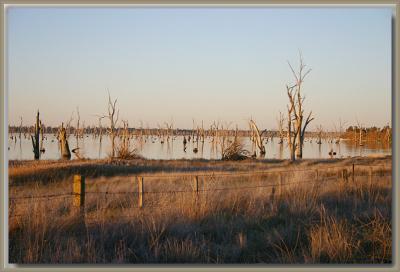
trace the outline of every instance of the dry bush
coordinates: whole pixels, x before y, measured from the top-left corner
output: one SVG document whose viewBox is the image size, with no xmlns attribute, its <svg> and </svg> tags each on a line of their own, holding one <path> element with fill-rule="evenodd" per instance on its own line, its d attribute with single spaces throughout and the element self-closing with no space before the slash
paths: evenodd
<svg viewBox="0 0 400 272">
<path fill-rule="evenodd" d="M 224 150 L 223 151 L 222 156 L 222 160 L 231 160 L 233 161 L 242 160 L 246 159 L 250 157 L 249 153 L 250 152 L 244 149 L 244 144 L 237 140 L 234 140 L 230 145 L 229 147 Z"/>
<path fill-rule="evenodd" d="M 131 149 L 129 147 L 121 145 L 116 148 L 117 158 L 122 159 L 128 160 L 133 159 L 141 158 L 141 157 L 138 153 L 137 148 Z"/>
<path fill-rule="evenodd" d="M 121 140 L 115 149 L 116 153 L 116 157 L 117 159 L 130 160 L 136 159 L 143 158 L 142 156 L 138 154 L 138 150 L 135 148 L 131 148 L 130 145 L 130 139 L 128 138 L 124 140 Z M 112 156 L 112 154 L 109 154 L 109 158 L 111 159 L 115 159 Z"/>
</svg>

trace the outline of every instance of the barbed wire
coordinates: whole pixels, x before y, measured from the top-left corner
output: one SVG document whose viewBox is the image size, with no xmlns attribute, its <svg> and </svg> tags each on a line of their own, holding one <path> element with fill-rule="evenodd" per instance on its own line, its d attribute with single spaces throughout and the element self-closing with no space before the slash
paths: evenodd
<svg viewBox="0 0 400 272">
<path fill-rule="evenodd" d="M 343 180 L 343 177 L 332 176 L 334 177 L 319 177 L 319 179 L 315 179 L 303 181 L 299 181 L 280 183 L 250 186 L 227 187 L 225 188 L 216 188 L 202 189 L 197 191 L 191 190 L 167 191 L 155 191 L 143 192 L 144 195 L 149 194 L 165 194 L 188 193 L 198 195 L 203 193 L 223 191 L 245 190 L 263 188 L 269 188 L 273 187 L 277 188 L 282 187 L 280 188 L 290 185 L 299 185 L 309 183 L 313 183 L 319 186 L 324 182 L 336 180 Z M 125 207 L 121 206 L 122 209 L 136 209 L 140 210 L 165 207 L 165 205 L 155 205 L 150 203 L 142 207 L 137 206 L 133 206 Z M 84 193 L 103 194 L 140 194 L 137 192 L 130 191 L 132 192 L 86 192 Z M 66 194 L 58 194 L 48 195 L 51 197 L 70 197 L 76 195 L 80 195 L 75 193 L 70 193 Z M 113 209 L 113 207 L 108 206 L 94 209 L 94 211 L 111 210 Z M 9 218 L 14 218 L 23 216 L 23 214 L 9 214 Z M 269 193 L 278 196 L 283 194 L 281 190 L 280 190 Z M 87 212 L 85 212 L 85 217 L 89 219 L 93 219 L 97 216 L 87 216 Z M 126 218 L 130 218 L 132 216 L 118 215 L 118 217 Z M 20 199 L 32 199 L 32 196 L 24 197 Z M 47 196 L 40 195 L 42 196 L 35 196 L 36 198 L 40 197 L 42 198 Z M 14 205 L 17 198 L 12 198 Z M 368 175 L 363 176 L 368 178 Z M 352 178 L 349 175 L 348 178 Z"/>
<path fill-rule="evenodd" d="M 306 181 L 302 181 L 288 182 L 279 184 L 279 183 L 261 185 L 249 186 L 243 186 L 233 187 L 217 188 L 201 189 L 197 191 L 191 190 L 178 190 L 156 191 L 145 191 L 140 193 L 137 191 L 122 191 L 118 192 L 108 191 L 86 191 L 85 194 L 89 194 L 114 195 L 128 195 L 151 194 L 166 194 L 189 193 L 198 193 L 214 191 L 233 190 L 274 187 L 285 186 L 295 184 L 300 184 L 318 182 L 328 181 L 342 179 L 344 178 L 335 176 L 327 177 L 321 176 L 317 179 L 314 179 Z M 78 196 L 81 194 L 75 193 L 65 193 L 63 194 L 44 195 L 34 196 L 30 196 L 12 197 L 8 198 L 13 201 L 23 199 L 33 199 L 44 198 L 45 201 L 52 198 L 63 197 L 67 198 L 73 196 Z M 369 177 L 369 175 L 358 175 L 354 177 Z M 370 175 L 375 176 L 384 177 L 389 175 Z M 351 175 L 346 178 L 351 178 Z"/>
<path fill-rule="evenodd" d="M 281 185 L 277 184 L 267 184 L 269 185 L 247 186 L 243 186 L 237 187 L 221 188 L 205 189 L 197 191 L 181 190 L 183 191 L 169 191 L 155 192 L 157 191 L 149 192 L 143 192 L 143 194 L 158 194 L 181 193 L 191 193 L 189 194 L 198 193 L 203 193 L 213 191 L 237 190 L 248 189 L 266 188 L 271 187 L 277 187 Z M 332 178 L 326 178 L 319 180 L 311 180 L 299 182 L 290 182 L 282 183 L 281 186 L 293 185 L 294 184 L 314 183 L 318 182 L 320 184 L 326 181 L 336 180 L 336 176 Z M 164 205 L 154 205 L 148 204 L 143 207 L 135 206 L 123 207 L 121 206 L 122 209 L 143 209 L 144 207 L 147 209 L 164 207 Z M 96 208 L 94 211 L 112 210 L 115 207 L 102 207 L 100 208 Z M 117 216 L 120 217 L 131 217 L 129 216 Z M 280 192 L 275 194 L 280 195 Z M 93 219 L 97 216 L 92 216 Z M 92 218 L 89 216 L 85 215 L 89 218 Z"/>
<path fill-rule="evenodd" d="M 42 195 L 27 195 L 15 197 L 9 197 L 9 200 L 13 200 L 28 199 L 34 199 L 47 198 L 47 199 L 51 198 L 66 197 L 70 197 L 75 195 L 79 195 L 80 194 L 72 193 L 60 193 L 62 194 L 58 194 Z"/>
<path fill-rule="evenodd" d="M 239 171 L 235 171 L 230 173 L 222 172 L 214 172 L 207 174 L 197 173 L 194 171 L 190 173 L 182 173 L 175 175 L 168 174 L 162 175 L 157 175 L 141 174 L 139 173 L 132 178 L 140 177 L 149 178 L 180 178 L 184 177 L 189 178 L 194 176 L 203 177 L 227 176 L 235 176 L 258 175 L 263 175 L 288 173 L 303 172 L 322 171 L 330 169 L 352 169 L 352 164 L 349 165 L 333 166 L 321 168 L 300 169 L 280 170 L 263 170 L 247 172 Z M 381 164 L 375 165 L 354 164 L 355 166 L 360 167 L 367 167 L 371 168 L 380 167 L 387 167 L 385 171 L 393 169 L 388 167 L 392 165 Z M 363 170 L 365 169 L 360 169 Z"/>
<path fill-rule="evenodd" d="M 242 189 L 261 188 L 279 186 L 285 186 L 289 184 L 293 184 L 297 183 L 299 184 L 304 183 L 315 182 L 318 180 L 313 180 L 305 182 L 292 182 L 279 185 L 280 184 L 272 184 L 252 186 L 243 186 L 235 187 L 219 188 L 205 189 L 199 190 L 196 192 L 204 192 L 226 190 L 237 190 Z M 48 200 L 53 198 L 78 196 L 81 194 L 71 192 L 70 193 L 66 193 L 43 195 L 29 195 L 14 197 L 9 197 L 9 200 L 16 201 L 14 200 L 33 199 L 39 199 Z M 86 191 L 85 194 L 93 194 L 116 195 L 139 194 L 139 191 L 125 191 L 121 192 L 103 191 Z M 165 194 L 188 193 L 193 193 L 193 190 L 172 190 L 167 191 L 150 191 L 142 192 L 142 194 Z M 333 180 L 337 179 L 341 179 L 344 177 L 336 176 L 323 176 L 323 172 L 319 172 L 320 176 L 319 175 L 318 182 L 322 179 L 329 179 Z M 236 175 L 236 173 L 232 173 L 228 174 L 222 174 L 200 175 L 196 176 L 207 176 L 211 177 L 222 176 L 227 176 Z M 384 175 L 375 173 L 370 175 L 353 175 L 356 177 L 360 177 L 377 176 L 381 177 L 390 176 L 392 175 Z M 308 171 L 323 170 L 321 169 L 314 169 L 312 170 L 308 169 L 302 171 Z M 253 175 L 258 172 L 249 172 L 248 175 Z M 272 173 L 278 173 L 283 172 L 278 170 L 277 172 L 269 172 Z M 329 167 L 323 169 L 335 168 L 339 168 L 337 167 Z M 348 173 L 348 178 L 352 176 L 351 173 Z M 289 171 L 283 171 L 284 172 L 291 172 Z M 168 176 L 162 176 L 165 177 L 170 177 Z M 339 167 L 342 169 L 344 167 Z"/>
<path fill-rule="evenodd" d="M 130 210 L 134 209 L 140 211 L 144 211 L 149 210 L 155 208 L 162 208 L 166 205 L 160 205 L 148 204 L 142 207 L 137 206 L 105 207 L 98 208 L 92 211 L 100 211 L 109 210 L 107 211 L 117 210 L 120 208 L 122 210 Z M 268 184 L 270 185 L 250 186 L 244 186 L 233 188 L 232 187 L 228 188 L 217 188 L 205 190 L 199 190 L 198 193 L 202 193 L 212 191 L 225 190 L 248 189 L 252 189 L 270 187 L 278 187 L 280 184 Z M 337 177 L 332 177 L 328 178 L 323 178 L 319 180 L 314 180 L 290 182 L 282 183 L 281 186 L 294 185 L 298 185 L 306 183 L 318 183 L 319 186 L 324 182 L 328 181 L 337 180 Z M 137 214 L 131 215 L 120 215 L 110 214 L 110 216 L 114 216 L 120 218 L 137 218 Z M 88 219 L 97 219 L 98 216 L 94 215 L 89 215 L 89 217 L 87 212 L 84 216 Z M 280 196 L 284 194 L 279 191 L 274 191 L 275 196 Z M 197 192 L 191 191 L 177 191 L 180 192 L 188 193 L 192 194 Z M 146 192 L 149 193 L 166 193 L 164 192 Z M 144 191 L 143 194 L 147 194 Z M 172 192 L 177 192 L 176 190 Z"/>
</svg>

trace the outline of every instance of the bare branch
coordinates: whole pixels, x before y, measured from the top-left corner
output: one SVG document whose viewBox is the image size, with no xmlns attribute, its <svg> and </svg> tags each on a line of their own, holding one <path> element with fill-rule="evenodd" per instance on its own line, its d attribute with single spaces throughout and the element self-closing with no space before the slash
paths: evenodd
<svg viewBox="0 0 400 272">
<path fill-rule="evenodd" d="M 289 61 L 287 61 L 288 64 L 292 72 L 294 77 L 295 77 L 296 81 L 296 86 L 298 84 L 299 80 L 299 79 L 294 70 Z"/>
<path fill-rule="evenodd" d="M 303 82 L 305 78 L 312 70 L 313 69 L 309 69 L 302 77 L 301 81 Z"/>
</svg>

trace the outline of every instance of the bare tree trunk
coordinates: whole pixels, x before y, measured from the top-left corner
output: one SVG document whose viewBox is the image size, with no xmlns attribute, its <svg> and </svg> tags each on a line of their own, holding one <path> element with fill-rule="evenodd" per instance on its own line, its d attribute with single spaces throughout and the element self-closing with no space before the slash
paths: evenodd
<svg viewBox="0 0 400 272">
<path fill-rule="evenodd" d="M 252 130 L 255 140 L 255 142 L 259 150 L 259 155 L 261 156 L 265 156 L 266 150 L 265 152 L 265 147 L 263 143 L 263 138 L 262 140 L 261 135 L 258 128 L 256 124 L 253 120 L 250 120 L 250 126 Z"/>
<path fill-rule="evenodd" d="M 279 113 L 279 119 L 277 119 L 278 124 L 279 136 L 280 139 L 279 144 L 282 145 L 283 143 L 284 134 L 283 132 L 284 118 L 282 113 L 280 111 Z"/>
<path fill-rule="evenodd" d="M 35 126 L 34 135 L 35 136 L 31 135 L 31 137 L 33 148 L 34 156 L 35 160 L 38 160 L 40 157 L 40 155 L 39 140 L 40 128 L 39 111 L 38 109 L 37 113 Z"/>
<path fill-rule="evenodd" d="M 61 157 L 64 159 L 70 159 L 71 157 L 71 155 L 68 143 L 66 130 L 63 125 L 63 122 L 62 125 L 59 135 L 61 150 Z"/>
<path fill-rule="evenodd" d="M 295 85 L 289 88 L 291 90 L 295 88 L 295 93 L 293 94 L 291 103 L 295 104 L 294 108 L 295 122 L 295 130 L 297 131 L 296 140 L 297 141 L 296 148 L 296 155 L 298 158 L 302 158 L 303 151 L 303 147 L 305 132 L 307 126 L 314 118 L 311 117 L 311 111 L 309 114 L 303 126 L 303 115 L 304 111 L 303 108 L 303 104 L 305 97 L 301 95 L 301 87 L 303 82 L 305 78 L 311 70 L 311 68 L 304 73 L 304 69 L 306 66 L 303 62 L 303 58 L 300 52 L 300 59 L 299 70 L 297 74 L 289 62 L 288 63 L 290 68 L 294 76 L 296 81 Z"/>
<path fill-rule="evenodd" d="M 362 139 L 362 129 L 363 125 L 359 123 L 358 119 L 357 121 L 357 125 L 359 130 L 359 145 L 362 146 L 363 146 Z"/>
<path fill-rule="evenodd" d="M 293 162 L 296 158 L 296 154 L 297 146 L 301 144 L 302 143 L 298 141 L 298 136 L 301 132 L 301 128 L 298 126 L 298 122 L 296 120 L 298 120 L 299 116 L 297 111 L 295 107 L 299 105 L 296 102 L 296 96 L 297 92 L 297 88 L 293 94 L 293 91 L 296 86 L 296 85 L 291 87 L 287 86 L 286 86 L 288 98 L 290 103 L 287 107 L 288 112 L 287 123 L 287 133 L 288 143 L 290 151 L 290 157 Z M 305 127 L 309 122 L 311 121 L 307 121 Z M 296 121 L 296 123 L 293 123 L 293 121 Z M 312 114 L 310 113 L 309 117 Z"/>
<path fill-rule="evenodd" d="M 21 141 L 21 137 L 23 122 L 22 117 L 21 115 L 20 120 L 21 120 L 19 128 L 19 138 Z"/>
<path fill-rule="evenodd" d="M 43 141 L 44 143 L 44 128 L 45 130 L 44 126 L 40 120 L 40 129 L 41 135 L 40 148 L 40 152 L 44 152 Z"/>
<path fill-rule="evenodd" d="M 318 128 L 317 126 L 318 136 L 317 144 L 321 145 L 322 143 L 322 137 L 323 129 L 321 124 Z"/>
<path fill-rule="evenodd" d="M 118 121 L 119 113 L 119 109 L 117 112 L 116 107 L 117 99 L 115 99 L 113 103 L 111 99 L 110 93 L 108 93 L 109 97 L 108 98 L 108 115 L 105 115 L 99 118 L 103 118 L 107 117 L 110 121 L 110 126 L 108 132 L 110 133 L 111 143 L 111 157 L 114 158 L 115 156 L 115 142 L 116 130 L 116 126 Z"/>
<path fill-rule="evenodd" d="M 287 128 L 287 139 L 290 153 L 290 157 L 291 161 L 295 161 L 296 157 L 295 155 L 296 145 L 296 137 L 298 132 L 295 130 L 293 137 L 292 134 L 292 121 L 293 111 L 294 109 L 293 104 L 289 107 L 288 105 L 288 109 Z"/>
</svg>

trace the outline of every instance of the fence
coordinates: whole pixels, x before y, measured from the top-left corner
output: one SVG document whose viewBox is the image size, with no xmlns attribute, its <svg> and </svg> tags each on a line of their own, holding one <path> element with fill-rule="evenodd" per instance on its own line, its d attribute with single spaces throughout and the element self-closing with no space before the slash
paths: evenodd
<svg viewBox="0 0 400 272">
<path fill-rule="evenodd" d="M 56 198 L 72 198 L 72 206 L 84 214 L 85 210 L 85 200 L 87 195 L 92 194 L 117 195 L 136 195 L 139 209 L 145 207 L 145 195 L 150 194 L 164 194 L 191 193 L 194 201 L 197 201 L 200 193 L 225 190 L 248 190 L 260 188 L 271 188 L 272 194 L 271 199 L 277 190 L 280 195 L 284 187 L 293 184 L 307 183 L 331 180 L 340 180 L 345 183 L 354 182 L 356 176 L 368 176 L 368 184 L 372 186 L 372 178 L 374 175 L 374 169 L 379 167 L 379 171 L 375 171 L 375 176 L 382 175 L 386 172 L 391 173 L 391 167 L 389 168 L 385 165 L 359 165 L 353 164 L 349 166 L 336 166 L 313 169 L 301 169 L 258 171 L 238 172 L 224 173 L 202 173 L 196 174 L 190 173 L 188 174 L 184 173 L 177 175 L 146 175 L 134 176 L 134 180 L 137 186 L 137 191 L 124 191 L 120 192 L 100 191 L 90 191 L 86 189 L 86 178 L 81 175 L 73 175 L 72 192 L 67 193 L 40 195 L 28 195 L 8 198 L 11 201 L 20 201 L 28 199 L 43 200 L 47 201 Z M 254 176 L 270 175 L 271 173 L 277 177 L 275 183 L 250 186 L 245 186 L 221 188 L 200 188 L 200 178 L 203 177 L 203 184 L 207 178 L 225 177 Z M 192 183 L 191 190 L 151 191 L 146 191 L 145 181 L 149 178 L 173 178 L 190 178 Z M 295 173 L 298 172 L 312 172 L 314 178 L 299 182 L 284 182 L 285 175 L 289 179 L 288 173 Z"/>
</svg>

